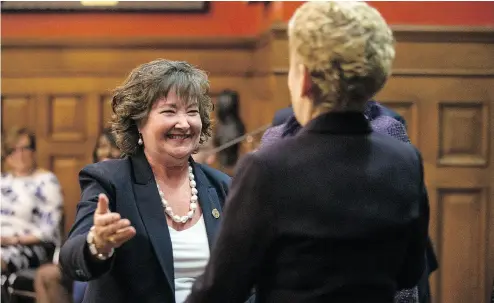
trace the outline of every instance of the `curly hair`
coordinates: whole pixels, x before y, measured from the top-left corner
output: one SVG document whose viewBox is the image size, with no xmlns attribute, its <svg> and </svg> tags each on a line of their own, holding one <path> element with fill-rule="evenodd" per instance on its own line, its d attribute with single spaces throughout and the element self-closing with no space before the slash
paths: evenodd
<svg viewBox="0 0 494 303">
<path fill-rule="evenodd" d="M 206 73 L 186 62 L 159 59 L 142 65 L 134 69 L 123 83 L 113 91 L 112 104 L 112 129 L 118 148 L 126 155 L 133 155 L 142 147 L 137 143 L 139 139 L 138 126 L 145 122 L 154 103 L 158 100 L 167 96 L 170 91 L 174 90 L 180 100 L 187 102 L 197 102 L 202 123 L 200 138 L 200 145 L 211 137 L 212 129 L 210 114 L 213 109 L 213 104 L 209 95 L 209 81 Z"/>
<path fill-rule="evenodd" d="M 378 11 L 364 2 L 344 1 L 328 1 L 307 2 L 298 8 L 291 20 L 288 32 L 290 46 L 302 63 L 308 69 L 313 85 L 313 103 L 329 109 L 350 110 L 362 110 L 366 102 L 374 96 L 384 85 L 391 72 L 391 68 L 395 55 L 393 33 Z"/>
</svg>

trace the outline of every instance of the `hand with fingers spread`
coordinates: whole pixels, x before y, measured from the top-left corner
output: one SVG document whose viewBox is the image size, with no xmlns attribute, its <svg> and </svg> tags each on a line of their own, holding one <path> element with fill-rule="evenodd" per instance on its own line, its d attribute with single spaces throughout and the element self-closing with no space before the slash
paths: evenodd
<svg viewBox="0 0 494 303">
<path fill-rule="evenodd" d="M 128 219 L 122 219 L 119 213 L 110 212 L 109 207 L 109 200 L 105 194 L 99 194 L 97 208 L 94 214 L 94 224 L 90 231 L 92 239 L 90 244 L 93 244 L 97 253 L 106 256 L 111 255 L 113 249 L 117 248 L 135 236 L 136 232 L 135 228 L 133 227 Z"/>
</svg>

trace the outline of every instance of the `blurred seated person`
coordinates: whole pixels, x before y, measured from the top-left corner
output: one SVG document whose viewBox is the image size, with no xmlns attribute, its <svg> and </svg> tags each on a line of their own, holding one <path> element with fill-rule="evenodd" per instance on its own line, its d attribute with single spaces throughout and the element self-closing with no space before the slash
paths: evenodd
<svg viewBox="0 0 494 303">
<path fill-rule="evenodd" d="M 192 156 L 195 162 L 209 165 L 213 165 L 216 159 L 216 155 L 211 153 L 213 149 L 213 140 L 211 137 L 210 139 L 199 146 L 198 151 L 194 154 Z"/>
<path fill-rule="evenodd" d="M 60 222 L 62 214 L 63 198 L 61 188 L 57 177 L 51 172 L 38 168 L 36 164 L 36 137 L 25 128 L 12 128 L 3 137 L 3 155 L 9 171 L 1 175 L 1 267 L 2 275 L 7 276 L 19 270 L 38 267 L 43 263 L 51 261 L 52 254 L 56 246 L 60 244 Z"/>
<path fill-rule="evenodd" d="M 216 115 L 215 135 L 213 139 L 213 143 L 215 147 L 223 146 L 240 137 L 245 134 L 245 126 L 240 116 L 240 100 L 239 95 L 236 91 L 228 90 L 224 90 L 218 97 L 215 105 Z M 215 156 L 218 160 L 218 164 L 222 171 L 228 174 L 233 173 L 236 164 L 240 156 L 241 148 L 241 144 L 239 143 L 220 149 Z"/>
<path fill-rule="evenodd" d="M 86 287 L 86 282 L 73 281 L 63 273 L 57 263 L 50 263 L 40 267 L 36 274 L 35 283 L 35 290 L 37 303 L 50 303 L 57 302 L 61 303 L 82 302 L 84 291 Z M 93 163 L 120 158 L 121 153 L 116 144 L 115 139 L 110 129 L 106 128 L 102 132 L 98 139 L 93 152 Z"/>
<path fill-rule="evenodd" d="M 93 163 L 114 159 L 118 159 L 121 158 L 121 151 L 117 146 L 115 138 L 110 128 L 105 128 L 102 132 L 94 149 L 93 154 Z"/>
</svg>

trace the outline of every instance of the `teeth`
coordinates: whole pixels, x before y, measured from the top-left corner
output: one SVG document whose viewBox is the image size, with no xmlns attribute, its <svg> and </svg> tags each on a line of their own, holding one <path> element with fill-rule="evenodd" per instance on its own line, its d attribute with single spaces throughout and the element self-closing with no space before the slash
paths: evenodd
<svg viewBox="0 0 494 303">
<path fill-rule="evenodd" d="M 169 135 L 167 136 L 173 139 L 180 139 L 178 138 L 182 139 L 187 138 L 190 136 L 188 135 Z"/>
</svg>

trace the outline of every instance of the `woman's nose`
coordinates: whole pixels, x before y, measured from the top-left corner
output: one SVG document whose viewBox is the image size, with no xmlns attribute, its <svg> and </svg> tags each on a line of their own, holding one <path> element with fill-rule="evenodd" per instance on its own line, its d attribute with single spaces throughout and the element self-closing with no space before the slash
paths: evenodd
<svg viewBox="0 0 494 303">
<path fill-rule="evenodd" d="M 189 122 L 188 124 L 187 116 L 185 115 L 179 115 L 178 118 L 178 120 L 175 126 L 175 128 L 182 129 L 188 129 L 190 126 Z"/>
</svg>

